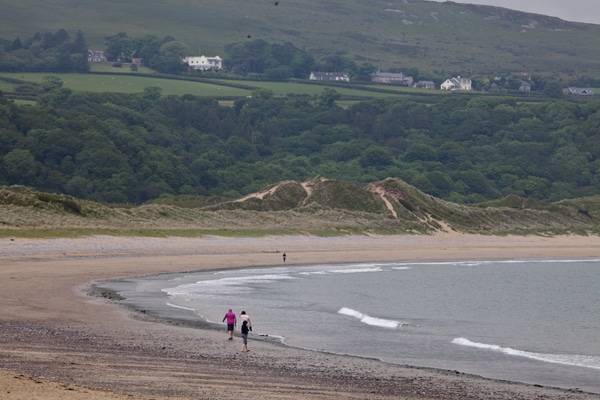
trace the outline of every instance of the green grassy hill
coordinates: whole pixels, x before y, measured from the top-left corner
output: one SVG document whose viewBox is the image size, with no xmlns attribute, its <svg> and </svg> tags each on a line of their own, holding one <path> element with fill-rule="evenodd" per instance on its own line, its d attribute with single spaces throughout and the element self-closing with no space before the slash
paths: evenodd
<svg viewBox="0 0 600 400">
<path fill-rule="evenodd" d="M 342 181 L 316 178 L 305 182 L 285 181 L 268 187 L 261 191 L 236 200 L 227 200 L 216 198 L 182 197 L 159 200 L 137 207 L 113 207 L 64 195 L 44 193 L 22 186 L 0 187 L 0 237 L 69 237 L 89 235 L 182 236 L 222 235 L 231 236 L 257 236 L 275 234 L 348 235 L 353 234 L 429 234 L 445 231 L 454 231 L 467 233 L 541 235 L 564 234 L 595 234 L 599 232 L 600 196 L 569 200 L 549 204 L 513 196 L 491 203 L 468 206 L 447 202 L 426 194 L 399 179 L 388 179 L 363 187 Z"/>
<path fill-rule="evenodd" d="M 7 39 L 31 37 L 36 31 L 51 32 L 63 28 L 72 33 L 81 28 L 91 48 L 102 48 L 104 37 L 124 31 L 133 38 L 148 34 L 161 37 L 170 35 L 185 43 L 196 53 L 225 56 L 224 45 L 261 38 L 271 43 L 290 42 L 318 57 L 334 54 L 346 55 L 358 63 L 369 62 L 383 69 L 415 67 L 423 71 L 434 71 L 440 74 L 496 74 L 521 71 L 536 74 L 554 73 L 569 77 L 582 75 L 600 77 L 600 55 L 597 51 L 597 39 L 600 35 L 600 25 L 567 22 L 555 18 L 494 7 L 410 0 L 361 1 L 357 0 L 332 0 L 313 2 L 294 0 L 277 1 L 271 0 L 240 1 L 236 0 L 147 0 L 143 2 L 103 0 L 29 0 L 25 2 L 0 0 L 0 37 Z"/>
</svg>

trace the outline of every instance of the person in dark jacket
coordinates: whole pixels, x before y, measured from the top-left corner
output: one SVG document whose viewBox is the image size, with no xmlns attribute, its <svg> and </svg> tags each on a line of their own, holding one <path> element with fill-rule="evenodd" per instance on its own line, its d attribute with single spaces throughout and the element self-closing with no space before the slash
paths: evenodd
<svg viewBox="0 0 600 400">
<path fill-rule="evenodd" d="M 246 352 L 249 351 L 247 347 L 247 340 L 249 331 L 252 331 L 252 324 L 250 318 L 245 311 L 241 311 L 240 316 L 241 321 L 242 319 L 242 324 L 241 331 L 243 342 L 242 348 L 242 352 Z"/>
</svg>

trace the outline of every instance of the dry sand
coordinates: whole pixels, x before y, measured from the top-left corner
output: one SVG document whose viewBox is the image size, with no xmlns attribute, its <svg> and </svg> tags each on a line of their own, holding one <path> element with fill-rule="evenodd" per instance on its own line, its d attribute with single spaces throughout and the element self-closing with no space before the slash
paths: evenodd
<svg viewBox="0 0 600 400">
<path fill-rule="evenodd" d="M 480 378 L 459 373 L 385 364 L 377 361 L 293 349 L 257 340 L 250 340 L 250 353 L 241 353 L 241 340 L 227 341 L 224 330 L 205 330 L 153 321 L 105 299 L 88 295 L 91 282 L 112 278 L 194 270 L 260 265 L 280 265 L 283 250 L 288 254 L 287 264 L 325 262 L 458 259 L 557 258 L 600 257 L 600 236 L 531 237 L 504 237 L 440 234 L 433 236 L 347 237 L 337 238 L 299 237 L 279 237 L 236 239 L 209 237 L 200 239 L 172 238 L 165 239 L 97 237 L 77 239 L 33 240 L 16 238 L 0 239 L 0 399 L 293 399 L 297 398 L 312 399 L 599 399 L 599 395 Z"/>
</svg>

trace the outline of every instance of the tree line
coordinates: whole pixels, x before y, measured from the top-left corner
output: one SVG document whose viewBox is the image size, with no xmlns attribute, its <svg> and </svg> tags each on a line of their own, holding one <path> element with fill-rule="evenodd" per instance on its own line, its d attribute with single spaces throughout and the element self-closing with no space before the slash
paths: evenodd
<svg viewBox="0 0 600 400">
<path fill-rule="evenodd" d="M 76 72 L 81 73 L 89 71 L 89 67 L 87 57 L 88 49 L 83 32 L 78 30 L 73 40 L 63 28 L 54 33 L 35 33 L 32 37 L 22 40 L 18 37 L 13 40 L 9 40 L 0 38 L 0 71 L 11 72 Z"/>
<path fill-rule="evenodd" d="M 378 67 L 368 62 L 360 64 L 340 54 L 327 54 L 318 58 L 290 43 L 269 43 L 261 39 L 232 43 L 224 47 L 224 71 L 217 76 L 276 81 L 286 81 L 293 78 L 306 80 L 312 71 L 348 72 L 354 81 L 370 81 L 372 73 L 377 71 Z M 83 32 L 78 30 L 73 40 L 63 28 L 54 33 L 36 33 L 31 37 L 24 40 L 17 38 L 10 40 L 0 38 L 0 71 L 9 72 L 71 72 L 84 73 L 89 71 L 88 49 Z M 194 54 L 186 44 L 171 36 L 159 37 L 152 35 L 131 37 L 125 32 L 121 32 L 104 38 L 106 60 L 116 63 L 131 63 L 134 58 L 142 59 L 144 65 L 160 73 L 182 75 L 188 74 L 209 76 L 215 72 L 190 71 L 183 58 Z M 497 92 L 518 91 L 524 79 L 529 82 L 532 91 L 543 91 L 551 97 L 561 97 L 564 83 L 555 80 L 551 77 L 534 75 L 525 77 L 514 74 L 493 77 L 481 75 L 470 76 L 474 90 Z M 422 71 L 410 66 L 400 66 L 388 72 L 402 72 L 407 76 L 411 76 L 415 82 L 422 80 L 434 81 L 437 86 L 450 77 L 446 71 Z M 589 77 L 576 77 L 568 85 L 583 87 L 600 87 L 600 80 Z"/>
<path fill-rule="evenodd" d="M 185 194 L 194 195 L 238 197 L 283 180 L 303 180 L 320 175 L 363 185 L 389 177 L 401 178 L 427 193 L 453 202 L 474 203 L 514 194 L 549 201 L 600 194 L 600 101 L 595 100 L 577 104 L 559 100 L 536 103 L 521 103 L 512 98 L 483 98 L 456 93 L 428 104 L 394 98 L 364 101 L 344 109 L 336 104 L 339 94 L 329 87 L 317 96 L 276 98 L 268 91 L 262 90 L 235 101 L 233 106 L 222 106 L 214 99 L 191 96 L 162 96 L 160 88 L 150 87 L 137 94 L 88 93 L 74 92 L 61 86 L 60 80 L 47 78 L 44 92 L 34 105 L 19 105 L 0 97 L 0 185 L 19 184 L 50 192 L 65 193 L 81 198 L 114 203 L 141 203 L 159 197 Z"/>
</svg>

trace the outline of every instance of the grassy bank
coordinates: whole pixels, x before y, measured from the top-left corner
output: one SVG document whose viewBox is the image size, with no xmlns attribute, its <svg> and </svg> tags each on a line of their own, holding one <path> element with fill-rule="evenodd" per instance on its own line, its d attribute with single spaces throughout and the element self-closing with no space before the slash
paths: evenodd
<svg viewBox="0 0 600 400">
<path fill-rule="evenodd" d="M 446 202 L 425 194 L 400 180 L 388 179 L 363 188 L 344 182 L 323 179 L 310 181 L 311 190 L 304 192 L 302 183 L 286 182 L 271 186 L 267 191 L 233 201 L 221 199 L 216 203 L 198 201 L 196 207 L 179 205 L 176 199 L 133 207 L 120 207 L 35 191 L 22 186 L 0 187 L 0 238 L 20 237 L 37 238 L 61 237 L 66 238 L 96 235 L 166 237 L 170 236 L 193 237 L 211 236 L 238 237 L 258 237 L 274 235 L 304 235 L 327 236 L 353 235 L 430 234 L 442 231 L 498 235 L 516 234 L 521 235 L 600 234 L 600 196 L 569 200 L 548 204 L 512 196 L 500 201 L 470 206 Z"/>
</svg>

